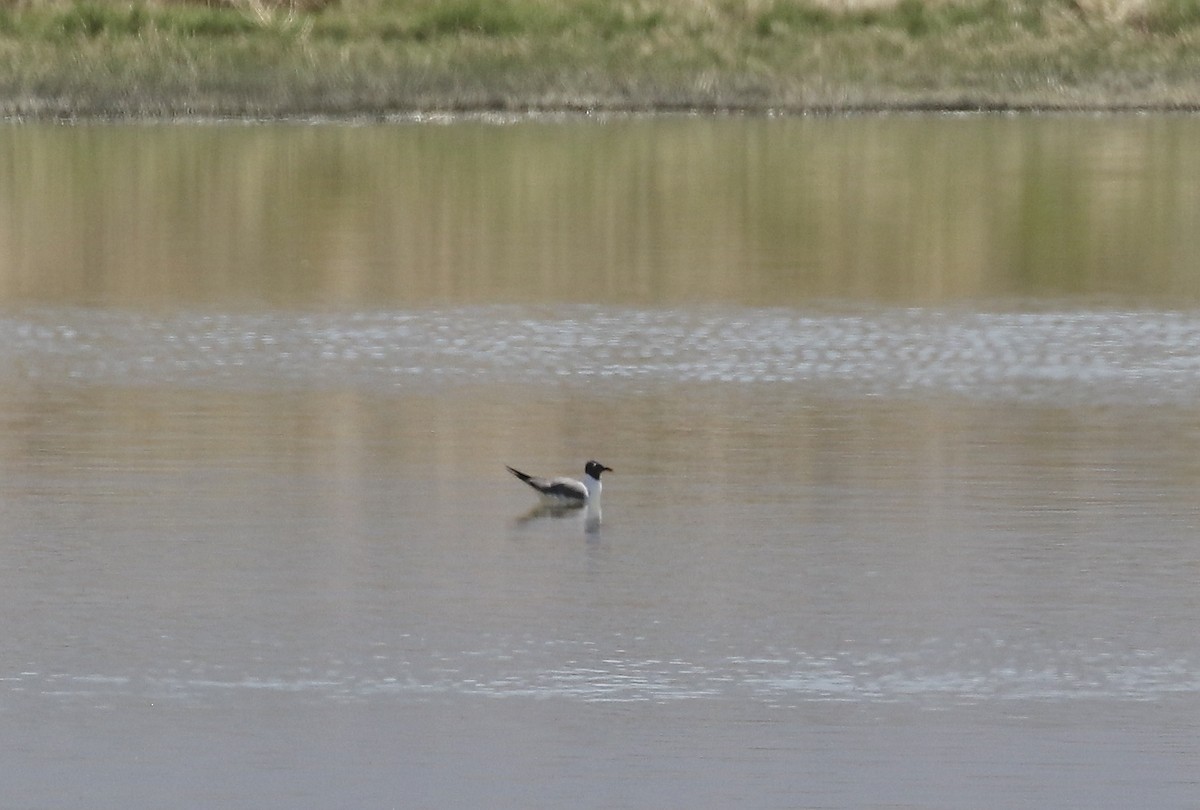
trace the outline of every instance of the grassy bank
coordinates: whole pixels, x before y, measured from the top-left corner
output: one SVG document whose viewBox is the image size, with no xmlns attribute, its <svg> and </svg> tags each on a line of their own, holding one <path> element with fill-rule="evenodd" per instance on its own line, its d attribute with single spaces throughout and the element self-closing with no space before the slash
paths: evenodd
<svg viewBox="0 0 1200 810">
<path fill-rule="evenodd" d="M 1196 108 L 1200 106 L 1200 0 L 715 0 L 309 0 L 305 3 L 229 0 L 219 6 L 163 2 L 0 1 L 0 114 L 11 116 L 198 116 L 383 115 L 436 110 L 739 110 Z"/>
</svg>

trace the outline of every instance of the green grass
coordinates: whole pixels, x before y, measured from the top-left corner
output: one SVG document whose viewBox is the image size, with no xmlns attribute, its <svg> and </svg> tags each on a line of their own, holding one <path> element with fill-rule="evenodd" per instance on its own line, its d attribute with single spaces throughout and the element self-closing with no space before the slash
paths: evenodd
<svg viewBox="0 0 1200 810">
<path fill-rule="evenodd" d="M 1161 0 L 1132 15 L 1129 22 L 1151 33 L 1169 36 L 1189 29 L 1194 30 L 1200 27 L 1200 3 L 1195 0 Z"/>
<path fill-rule="evenodd" d="M 514 110 L 599 109 L 803 110 L 937 108 L 1194 108 L 1200 106 L 1200 0 L 1144 0 L 1139 5 L 1087 0 L 898 0 L 890 6 L 844 8 L 800 0 L 340 0 L 303 9 L 263 0 L 229 0 L 226 7 L 160 2 L 0 0 L 0 114 L 26 115 L 177 116 L 381 115 L 427 110 Z"/>
</svg>

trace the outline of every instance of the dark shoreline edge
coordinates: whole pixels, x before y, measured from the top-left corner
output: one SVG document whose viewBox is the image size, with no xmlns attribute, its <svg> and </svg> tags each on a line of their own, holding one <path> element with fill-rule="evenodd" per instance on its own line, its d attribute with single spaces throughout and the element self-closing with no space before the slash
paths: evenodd
<svg viewBox="0 0 1200 810">
<path fill-rule="evenodd" d="M 927 115 L 932 116 L 1007 116 L 1068 115 L 1090 116 L 1171 115 L 1188 116 L 1200 114 L 1200 102 L 1143 102 L 1095 103 L 975 102 L 966 100 L 958 102 L 883 102 L 852 104 L 772 105 L 636 104 L 486 105 L 455 104 L 396 110 L 352 110 L 333 112 L 168 111 L 154 112 L 139 110 L 73 111 L 52 108 L 0 113 L 0 121 L 7 124 L 38 123 L 80 124 L 94 123 L 233 124 L 291 123 L 296 124 L 381 124 L 432 123 L 462 120 L 473 120 L 502 122 L 526 120 L 633 118 L 642 117 L 714 117 L 781 118 Z"/>
</svg>

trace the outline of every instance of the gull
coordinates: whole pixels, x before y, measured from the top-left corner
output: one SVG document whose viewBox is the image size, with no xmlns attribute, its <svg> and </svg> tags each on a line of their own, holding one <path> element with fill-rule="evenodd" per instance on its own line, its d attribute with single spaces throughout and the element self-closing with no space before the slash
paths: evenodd
<svg viewBox="0 0 1200 810">
<path fill-rule="evenodd" d="M 511 467 L 506 467 L 512 474 L 539 492 L 544 505 L 557 508 L 581 507 L 585 505 L 598 506 L 602 488 L 600 477 L 603 472 L 613 470 L 596 461 L 592 460 L 586 463 L 582 481 L 566 477 L 548 478 L 541 478 L 528 475 Z"/>
</svg>

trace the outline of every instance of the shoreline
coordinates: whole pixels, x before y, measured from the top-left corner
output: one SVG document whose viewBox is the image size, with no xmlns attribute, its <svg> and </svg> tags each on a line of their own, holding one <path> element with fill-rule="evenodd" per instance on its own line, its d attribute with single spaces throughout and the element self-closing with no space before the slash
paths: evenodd
<svg viewBox="0 0 1200 810">
<path fill-rule="evenodd" d="M 57 124 L 67 126 L 79 124 L 248 125 L 288 124 L 299 125 L 387 125 L 449 123 L 467 121 L 503 124 L 528 121 L 628 119 L 657 117 L 766 118 L 811 118 L 917 116 L 971 117 L 976 116 L 1079 116 L 1083 117 L 1166 116 L 1200 116 L 1200 103 L 990 104 L 882 103 L 869 105 L 824 105 L 807 107 L 655 106 L 566 106 L 525 108 L 449 106 L 390 112 L 350 111 L 331 113 L 219 113 L 77 112 L 0 113 L 0 123 L 9 125 L 32 124 Z"/>
</svg>

